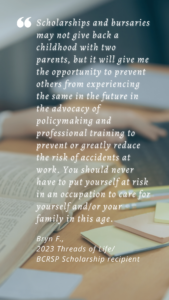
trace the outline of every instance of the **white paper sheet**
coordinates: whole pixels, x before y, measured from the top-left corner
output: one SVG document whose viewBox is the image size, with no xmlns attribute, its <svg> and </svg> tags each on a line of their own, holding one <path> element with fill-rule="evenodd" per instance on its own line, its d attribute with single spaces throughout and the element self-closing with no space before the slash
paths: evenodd
<svg viewBox="0 0 169 300">
<path fill-rule="evenodd" d="M 40 299 L 51 298 L 55 299 L 60 298 L 68 298 L 71 294 L 80 283 L 82 279 L 82 275 L 75 274 L 61 273 L 42 271 L 22 269 L 17 269 L 0 287 L 0 299 L 10 298 L 19 300 L 22 299 Z"/>
<path fill-rule="evenodd" d="M 162 299 L 165 300 L 169 300 L 169 289 L 167 293 L 166 293 L 164 298 Z"/>
</svg>

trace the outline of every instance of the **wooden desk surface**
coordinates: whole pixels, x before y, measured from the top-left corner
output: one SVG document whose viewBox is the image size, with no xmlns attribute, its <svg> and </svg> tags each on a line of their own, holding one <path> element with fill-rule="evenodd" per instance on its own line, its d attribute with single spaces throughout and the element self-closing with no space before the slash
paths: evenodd
<svg viewBox="0 0 169 300">
<path fill-rule="evenodd" d="M 23 268 L 34 269 L 59 272 L 78 273 L 83 275 L 83 281 L 70 297 L 75 298 L 83 298 L 89 300 L 100 300 L 104 299 L 127 300 L 161 300 L 169 286 L 169 247 L 153 251 L 133 255 L 141 258 L 139 263 L 115 263 L 107 262 L 107 258 L 103 264 L 95 262 L 91 263 L 74 262 L 66 263 L 59 261 L 55 263 L 37 263 L 35 258 L 39 255 L 58 255 L 56 247 L 59 244 L 51 242 L 45 245 L 55 245 L 55 250 L 53 254 L 43 253 L 36 253 L 24 264 Z M 85 256 L 98 256 L 108 258 L 103 254 L 96 251 L 93 255 L 88 251 L 90 244 L 81 237 L 79 232 L 102 226 L 111 225 L 109 224 L 101 225 L 95 222 L 89 223 L 88 222 L 82 223 L 77 223 L 77 217 L 82 215 L 86 216 L 89 215 L 94 217 L 101 216 L 111 216 L 113 220 L 119 219 L 142 213 L 153 211 L 154 208 L 143 209 L 130 211 L 108 211 L 103 214 L 96 211 L 91 212 L 83 211 L 79 211 L 75 213 L 75 222 L 70 224 L 60 232 L 52 236 L 59 235 L 64 247 L 79 247 L 83 245 L 87 250 L 85 253 L 76 252 L 60 253 L 60 256 L 64 255 L 76 257 Z M 36 154 L 36 141 L 32 139 L 27 139 L 23 140 L 8 140 L 0 142 L 0 150 L 32 154 Z M 169 111 L 163 111 L 140 109 L 132 108 L 150 120 L 165 121 L 169 121 Z M 91 200 L 93 204 L 118 204 L 131 202 L 131 199 L 121 200 L 108 197 L 108 191 L 114 191 L 112 187 L 106 189 L 106 198 L 99 198 Z M 88 150 L 84 153 L 90 155 L 101 151 L 91 150 Z M 44 150 L 43 154 L 54 154 L 55 150 Z M 102 151 L 103 154 L 112 155 L 115 151 L 111 149 L 106 152 Z M 76 153 L 68 148 L 67 155 L 69 156 Z M 112 106 L 111 104 L 111 109 L 116 109 L 118 105 Z M 121 179 L 127 178 L 124 174 Z M 56 152 L 61 154 L 61 149 Z M 78 148 L 76 152 L 80 152 Z"/>
</svg>

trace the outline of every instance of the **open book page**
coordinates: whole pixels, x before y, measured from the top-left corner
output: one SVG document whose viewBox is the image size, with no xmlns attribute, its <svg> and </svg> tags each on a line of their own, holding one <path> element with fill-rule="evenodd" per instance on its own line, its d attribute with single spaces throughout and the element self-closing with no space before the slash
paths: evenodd
<svg viewBox="0 0 169 300">
<path fill-rule="evenodd" d="M 36 206 L 33 202 L 29 201 L 20 201 L 12 199 L 0 198 L 0 278 L 2 278 L 4 273 L 8 272 L 13 264 L 20 259 L 36 237 L 39 231 L 45 226 L 45 222 L 42 222 L 35 225 L 37 219 Z M 47 211 L 49 212 L 44 212 L 46 217 L 54 212 Z M 53 226 L 57 227 L 56 222 Z"/>
<path fill-rule="evenodd" d="M 0 174 L 0 195 L 4 197 L 42 202 L 55 203 L 59 205 L 63 204 L 64 200 L 73 202 L 77 197 L 64 197 L 61 193 L 69 191 L 82 191 L 94 189 L 95 185 L 90 185 L 89 181 L 92 179 L 108 179 L 119 176 L 121 174 L 99 173 L 86 173 L 81 171 L 86 167 L 86 162 L 80 162 L 76 163 L 69 161 L 64 162 L 60 161 L 56 163 L 51 161 L 46 162 L 36 161 L 36 156 L 16 154 L 3 152 L 0 152 L 0 159 L 1 163 Z M 112 165 L 107 163 L 92 163 L 87 164 L 92 168 L 98 168 L 102 166 L 104 167 Z M 64 186 L 59 184 L 59 179 L 67 181 Z M 39 193 L 46 195 L 43 197 L 37 198 L 37 189 Z M 65 166 L 68 169 L 73 168 L 71 173 L 65 171 Z M 75 186 L 74 183 L 75 179 L 79 179 L 79 182 Z M 107 185 L 102 185 L 103 190 Z M 51 172 L 47 172 L 50 168 Z M 82 179 L 81 184 L 80 183 L 80 179 Z"/>
<path fill-rule="evenodd" d="M 42 168 L 52 168 L 55 163 L 49 162 L 36 162 L 36 156 L 30 155 L 14 154 L 12 153 L 0 152 L 0 159 L 1 163 L 0 174 L 0 195 L 3 197 L 26 200 L 31 200 L 43 202 L 51 202 L 51 198 L 41 198 L 37 200 L 37 188 L 42 194 L 45 190 L 45 194 L 48 194 L 48 192 L 53 192 L 57 190 L 57 193 L 63 191 L 63 186 L 58 184 L 59 179 L 66 179 L 70 178 L 75 179 L 77 176 L 77 174 L 63 174 L 63 162 L 57 162 L 57 166 L 56 173 L 40 173 Z M 46 185 L 39 185 L 37 184 L 43 181 L 46 181 Z M 57 198 L 57 202 L 59 205 L 60 198 Z M 69 166 L 69 161 L 64 164 Z M 52 181 L 55 181 L 55 185 L 52 184 Z"/>
<path fill-rule="evenodd" d="M 0 276 L 0 285 L 8 278 L 10 274 L 18 268 L 22 266 L 34 253 L 37 249 L 37 247 L 43 244 L 43 240 L 39 241 L 37 241 L 37 236 L 36 236 L 29 246 L 18 260 L 14 260 L 14 261 L 10 268 L 7 269 L 9 270 L 5 270 L 1 278 Z M 57 228 L 57 224 L 53 223 L 48 223 L 38 232 L 38 236 L 41 236 L 45 238 L 48 238 L 53 232 Z"/>
</svg>

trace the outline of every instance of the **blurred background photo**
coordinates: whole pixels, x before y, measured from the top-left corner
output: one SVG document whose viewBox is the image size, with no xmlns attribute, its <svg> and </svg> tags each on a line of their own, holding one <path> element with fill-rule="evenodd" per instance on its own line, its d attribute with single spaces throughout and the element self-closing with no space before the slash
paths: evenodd
<svg viewBox="0 0 169 300">
<path fill-rule="evenodd" d="M 37 18 L 45 19 L 48 18 L 52 20 L 59 18 L 61 20 L 71 20 L 74 18 L 93 22 L 99 20 L 105 21 L 107 18 L 117 20 L 150 20 L 151 27 L 125 27 L 121 26 L 117 27 L 100 27 L 96 29 L 100 32 L 109 31 L 113 34 L 118 32 L 120 38 L 115 41 L 116 46 L 115 57 L 149 57 L 149 63 L 154 64 L 169 65 L 169 42 L 168 38 L 169 26 L 168 22 L 169 4 L 168 0 L 110 0 L 112 1 L 100 0 L 85 1 L 79 0 L 52 0 L 48 1 L 42 0 L 35 0 L 23 1 L 17 0 L 13 1 L 9 0 L 1 1 L 0 24 L 1 29 L 0 34 L 0 88 L 0 106 L 1 110 L 7 109 L 14 110 L 30 107 L 36 105 L 36 83 L 37 79 L 36 72 L 36 58 L 37 54 L 36 47 L 41 42 L 36 37 L 37 31 L 40 32 L 39 28 L 35 25 Z M 68 32 L 77 32 L 77 27 L 45 27 L 40 29 L 47 33 Z M 31 16 L 32 27 L 28 28 L 17 28 L 16 21 L 20 16 L 27 17 Z M 67 51 L 66 55 L 70 60 L 71 64 L 56 64 L 57 69 L 69 69 L 74 68 L 72 61 L 74 53 Z M 106 51 L 84 51 L 83 54 L 88 57 L 93 54 L 97 57 L 107 55 Z M 92 27 L 85 27 L 79 30 L 84 33 L 92 30 Z M 86 64 L 80 63 L 75 65 L 78 68 L 86 67 Z M 86 43 L 86 39 L 79 39 L 78 42 L 82 45 Z M 74 44 L 72 40 L 64 39 L 64 43 Z M 44 52 L 42 51 L 38 53 L 39 58 L 44 56 Z M 64 53 L 61 51 L 56 55 L 62 57 Z M 53 51 L 48 51 L 47 55 L 50 57 Z M 45 76 L 39 76 L 39 81 L 43 80 Z M 98 44 L 103 42 L 97 38 Z M 50 91 L 43 89 L 45 94 Z M 87 42 L 92 43 L 92 37 Z M 110 43 L 105 39 L 105 45 Z M 47 68 L 53 67 L 50 63 Z M 49 81 L 54 79 L 48 76 Z M 46 70 L 46 66 L 40 65 Z M 78 52 L 75 55 L 80 56 Z M 24 15 L 26 10 L 27 16 Z M 59 38 L 56 42 L 60 42 Z"/>
</svg>

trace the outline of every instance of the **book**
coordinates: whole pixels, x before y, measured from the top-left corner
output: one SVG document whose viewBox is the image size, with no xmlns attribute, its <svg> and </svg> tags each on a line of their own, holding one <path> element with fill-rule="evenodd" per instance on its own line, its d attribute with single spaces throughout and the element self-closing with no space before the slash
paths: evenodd
<svg viewBox="0 0 169 300">
<path fill-rule="evenodd" d="M 146 213 L 123 219 L 114 221 L 113 223 L 115 227 L 125 230 L 126 230 L 144 237 L 160 243 L 164 243 L 169 242 L 169 224 L 165 224 L 155 223 L 154 220 L 154 212 L 149 212 L 151 213 Z"/>
<path fill-rule="evenodd" d="M 161 244 L 157 242 L 148 239 L 124 230 L 117 228 L 114 226 L 106 226 L 98 228 L 97 228 L 87 231 L 81 233 L 82 237 L 97 247 L 101 251 L 108 255 L 110 257 L 114 257 L 125 256 L 156 249 L 161 248 L 168 246 L 169 246 L 169 243 Z"/>
<path fill-rule="evenodd" d="M 104 189 L 112 181 L 112 185 L 116 175 L 120 177 L 120 173 L 112 174 L 111 167 L 116 165 L 109 163 L 96 162 L 88 163 L 79 161 L 76 164 L 70 160 L 53 162 L 51 158 L 49 161 L 37 161 L 37 156 L 17 154 L 5 152 L 0 152 L 0 284 L 8 277 L 11 272 L 23 264 L 51 234 L 54 230 L 58 231 L 64 228 L 69 222 L 73 212 L 90 200 L 98 193 Z M 44 218 L 42 222 L 38 222 L 38 216 Z M 37 242 L 37 236 L 45 237 Z M 66 165 L 66 170 L 70 170 L 71 172 L 64 171 Z M 88 165 L 88 171 L 84 171 Z M 49 209 L 43 209 L 48 206 Z M 62 183 L 59 184 L 60 179 Z"/>
<path fill-rule="evenodd" d="M 157 222 L 162 223 L 166 224 L 164 223 L 169 223 L 169 203 L 157 203 L 155 212 L 154 221 Z"/>
</svg>

